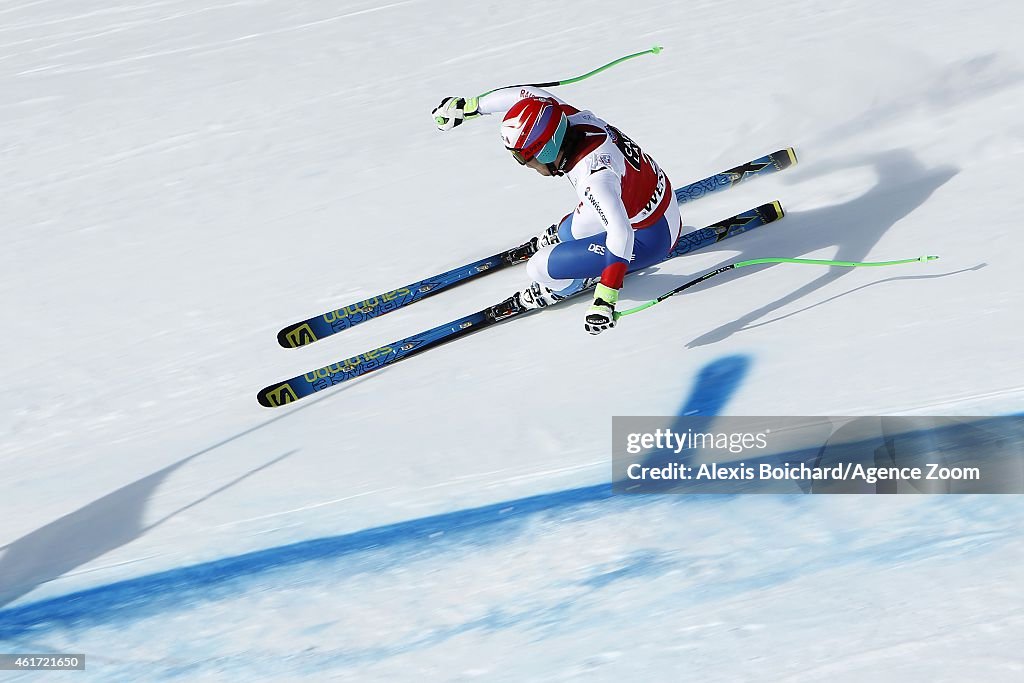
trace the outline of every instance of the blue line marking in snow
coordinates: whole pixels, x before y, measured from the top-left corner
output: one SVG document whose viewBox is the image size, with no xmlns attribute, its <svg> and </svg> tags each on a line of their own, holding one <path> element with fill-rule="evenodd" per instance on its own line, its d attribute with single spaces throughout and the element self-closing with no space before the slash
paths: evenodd
<svg viewBox="0 0 1024 683">
<path fill-rule="evenodd" d="M 679 417 L 671 426 L 672 432 L 683 433 L 687 428 L 697 431 L 709 430 L 716 415 L 720 414 L 725 405 L 738 389 L 748 372 L 751 362 L 747 355 L 732 355 L 716 360 L 704 366 L 698 374 L 687 399 L 678 412 Z M 679 455 L 670 450 L 659 451 L 655 450 L 646 455 L 642 465 L 649 467 L 658 467 L 679 459 Z"/>
<path fill-rule="evenodd" d="M 609 483 L 588 487 L 568 490 L 402 522 L 343 535 L 299 542 L 196 565 L 178 568 L 0 611 L 0 640 L 35 634 L 56 627 L 68 628 L 107 621 L 123 616 L 142 617 L 181 605 L 188 599 L 216 598 L 237 593 L 239 581 L 253 576 L 302 564 L 413 544 L 421 551 L 424 543 L 441 543 L 449 539 L 496 525 L 525 523 L 530 516 L 557 508 L 581 505 L 613 497 Z"/>
<path fill-rule="evenodd" d="M 106 623 L 121 618 L 139 618 L 182 606 L 190 600 L 212 600 L 238 593 L 240 584 L 254 576 L 311 562 L 334 559 L 369 551 L 397 550 L 399 560 L 409 552 L 422 552 L 424 543 L 441 545 L 489 527 L 509 525 L 524 525 L 532 516 L 552 510 L 582 506 L 614 498 L 610 483 L 571 489 L 416 519 L 342 535 L 294 543 L 191 566 L 177 568 L 0 611 L 0 640 L 14 639 L 41 633 L 56 628 L 72 628 Z M 703 367 L 680 411 L 681 416 L 703 415 L 710 417 L 719 412 L 740 386 L 750 364 L 747 356 L 728 356 Z M 623 505 L 639 505 L 645 502 L 642 497 L 630 499 L 619 497 Z M 501 534 L 491 534 L 492 540 L 504 537 L 513 530 L 503 530 Z M 642 571 L 637 567 L 631 567 L 630 572 Z"/>
<path fill-rule="evenodd" d="M 679 412 L 679 416 L 713 416 L 718 415 L 743 381 L 750 367 L 750 357 L 743 355 L 734 355 L 719 359 L 705 366 L 699 373 L 688 398 Z"/>
<path fill-rule="evenodd" d="M 614 496 L 609 483 L 529 497 L 514 501 L 448 513 L 339 536 L 307 541 L 155 574 L 0 611 L 0 641 L 34 638 L 57 628 L 87 628 L 122 620 L 137 619 L 187 606 L 191 609 L 219 599 L 237 597 L 252 578 L 320 561 L 347 558 L 343 564 L 328 569 L 339 580 L 349 576 L 397 566 L 441 553 L 456 552 L 501 544 L 536 527 L 568 519 L 575 522 L 616 514 L 651 504 L 666 503 L 690 505 L 694 499 L 683 496 Z M 654 576 L 667 569 L 661 554 L 637 552 L 624 565 L 616 562 L 583 581 L 583 585 L 598 587 L 620 580 Z M 888 540 L 876 555 L 887 560 L 912 558 L 938 544 L 942 554 L 948 553 L 949 535 L 942 528 L 937 539 L 907 546 L 906 539 Z M 958 548 L 989 546 L 994 539 L 1018 537 L 1012 531 L 989 530 L 957 539 Z M 1011 442 L 1014 457 L 1019 457 L 1024 444 L 1024 434 Z M 989 503 L 978 503 L 981 510 L 1001 519 L 1006 513 L 992 510 Z M 758 580 L 769 582 L 792 576 L 788 573 L 761 576 Z M 864 556 L 864 548 L 858 547 L 846 554 L 847 558 Z M 483 622 L 477 620 L 446 632 L 455 633 Z M 818 562 L 830 567 L 838 562 L 834 556 Z M 559 516 L 549 521 L 540 516 L 551 511 Z M 979 431 L 973 422 L 965 425 L 970 434 Z M 707 590 L 721 590 L 722 586 L 712 584 Z"/>
</svg>

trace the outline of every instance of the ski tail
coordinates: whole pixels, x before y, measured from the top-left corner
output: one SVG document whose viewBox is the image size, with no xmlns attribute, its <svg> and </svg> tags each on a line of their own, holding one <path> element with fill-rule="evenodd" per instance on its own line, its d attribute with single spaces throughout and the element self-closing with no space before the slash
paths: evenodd
<svg viewBox="0 0 1024 683">
<path fill-rule="evenodd" d="M 484 310 L 364 353 L 305 373 L 278 384 L 269 386 L 261 390 L 257 397 L 260 404 L 266 407 L 276 407 L 290 403 L 332 386 L 355 378 L 405 359 L 438 345 L 452 341 L 494 322 L 488 318 Z"/>
<path fill-rule="evenodd" d="M 278 407 L 289 404 L 307 396 L 395 363 L 432 348 L 476 332 L 489 326 L 532 312 L 538 309 L 523 309 L 514 296 L 498 304 L 412 336 L 269 386 L 259 391 L 257 397 L 260 404 L 266 407 Z M 746 211 L 683 236 L 668 258 L 690 253 L 779 220 L 784 216 L 781 204 L 776 201 Z"/>
<path fill-rule="evenodd" d="M 527 260 L 536 251 L 531 241 L 520 246 L 369 298 L 284 327 L 277 334 L 278 343 L 284 348 L 295 348 L 308 345 L 361 323 L 419 301 L 440 292 L 449 287 Z"/>
</svg>

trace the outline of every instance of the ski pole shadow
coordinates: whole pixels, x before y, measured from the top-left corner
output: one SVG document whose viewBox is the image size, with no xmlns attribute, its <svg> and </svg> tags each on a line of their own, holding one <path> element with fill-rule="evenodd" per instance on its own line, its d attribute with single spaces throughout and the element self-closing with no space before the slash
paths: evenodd
<svg viewBox="0 0 1024 683">
<path fill-rule="evenodd" d="M 795 311 L 760 322 L 747 325 L 744 329 L 752 329 L 780 321 L 805 312 L 817 307 L 831 302 L 845 296 L 867 288 L 891 282 L 935 279 L 942 278 L 982 269 L 989 264 L 983 263 L 975 266 L 938 274 L 911 276 L 900 276 L 888 278 L 863 285 L 823 300 Z"/>
</svg>

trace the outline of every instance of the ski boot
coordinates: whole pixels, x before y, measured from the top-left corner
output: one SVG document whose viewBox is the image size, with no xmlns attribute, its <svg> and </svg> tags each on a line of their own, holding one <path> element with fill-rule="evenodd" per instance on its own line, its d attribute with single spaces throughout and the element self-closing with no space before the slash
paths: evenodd
<svg viewBox="0 0 1024 683">
<path fill-rule="evenodd" d="M 525 243 L 507 253 L 506 258 L 509 264 L 515 264 L 523 262 L 527 260 L 541 249 L 549 246 L 553 246 L 561 242 L 558 236 L 558 225 L 553 224 L 547 228 L 538 236 L 532 238 Z"/>
</svg>

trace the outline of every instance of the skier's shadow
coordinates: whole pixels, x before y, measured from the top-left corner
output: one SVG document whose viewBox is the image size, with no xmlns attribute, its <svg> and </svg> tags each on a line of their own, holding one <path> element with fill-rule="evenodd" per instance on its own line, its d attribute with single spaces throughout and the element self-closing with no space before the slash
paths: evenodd
<svg viewBox="0 0 1024 683">
<path fill-rule="evenodd" d="M 898 149 L 827 163 L 814 163 L 813 174 L 803 173 L 796 181 L 869 165 L 878 176 L 874 186 L 856 198 L 836 205 L 788 214 L 784 221 L 764 233 L 755 231 L 750 237 L 762 236 L 754 246 L 746 246 L 741 254 L 728 258 L 729 262 L 765 256 L 765 243 L 771 243 L 773 256 L 795 257 L 833 246 L 837 247 L 834 260 L 857 261 L 863 260 L 885 232 L 924 203 L 935 191 L 959 172 L 953 167 L 927 168 L 910 150 Z M 828 268 L 821 276 L 781 298 L 700 336 L 687 344 L 690 348 L 718 342 L 752 325 L 757 320 L 812 293 L 849 273 L 852 268 Z M 639 279 L 642 286 L 631 291 L 629 295 L 641 298 L 652 298 L 689 279 L 677 276 L 653 275 Z M 761 271 L 762 268 L 738 270 L 738 278 L 747 277 Z M 725 279 L 697 286 L 691 292 L 724 283 Z M 731 239 L 725 249 L 738 247 Z"/>
</svg>

